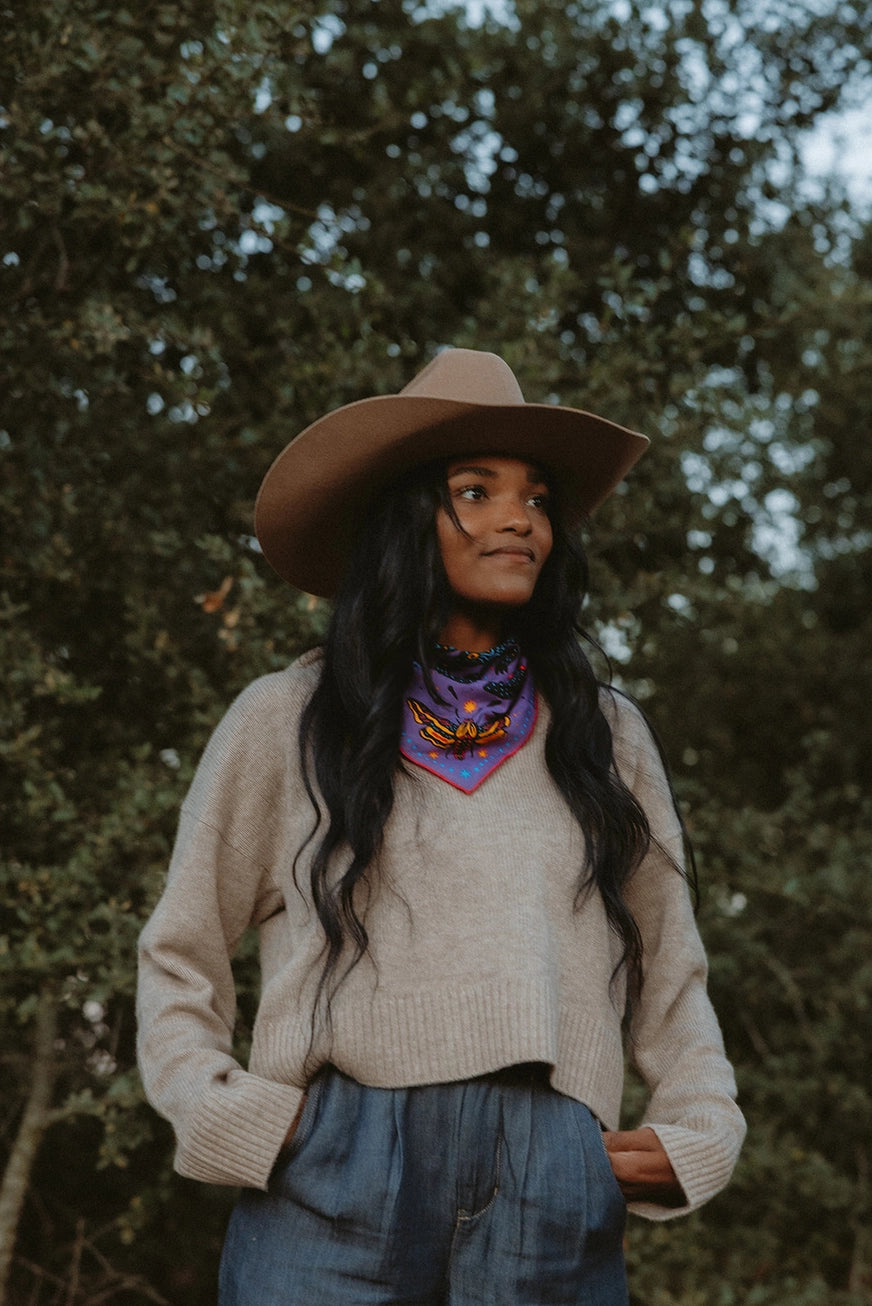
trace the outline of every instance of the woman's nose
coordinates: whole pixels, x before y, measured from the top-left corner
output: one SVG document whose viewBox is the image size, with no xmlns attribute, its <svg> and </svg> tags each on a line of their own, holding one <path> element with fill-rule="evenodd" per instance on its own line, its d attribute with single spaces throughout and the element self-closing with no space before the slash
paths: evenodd
<svg viewBox="0 0 872 1306">
<path fill-rule="evenodd" d="M 526 534 L 530 532 L 531 528 L 530 511 L 526 504 L 515 502 L 508 502 L 503 509 L 499 529 L 519 534 Z"/>
</svg>

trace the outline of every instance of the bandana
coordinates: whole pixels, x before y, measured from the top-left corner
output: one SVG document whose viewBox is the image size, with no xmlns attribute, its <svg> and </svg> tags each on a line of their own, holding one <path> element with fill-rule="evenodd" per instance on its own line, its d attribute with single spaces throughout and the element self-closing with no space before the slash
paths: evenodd
<svg viewBox="0 0 872 1306">
<path fill-rule="evenodd" d="M 466 652 L 437 644 L 435 665 L 430 673 L 436 696 L 429 692 L 421 666 L 414 662 L 412 678 L 405 697 L 400 751 L 405 758 L 469 794 L 521 747 L 531 735 L 537 714 L 535 690 L 526 664 L 515 641 L 509 640 L 485 652 Z"/>
</svg>

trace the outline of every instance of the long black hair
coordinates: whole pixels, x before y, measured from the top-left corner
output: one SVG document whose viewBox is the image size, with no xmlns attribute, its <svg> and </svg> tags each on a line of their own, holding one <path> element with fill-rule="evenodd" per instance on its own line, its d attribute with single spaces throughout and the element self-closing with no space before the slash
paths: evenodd
<svg viewBox="0 0 872 1306">
<path fill-rule="evenodd" d="M 300 721 L 300 746 L 305 784 L 317 816 L 312 836 L 318 840 L 310 870 L 310 892 L 327 941 L 317 999 L 326 998 L 328 1023 L 330 1000 L 343 978 L 364 954 L 369 944 L 365 924 L 355 904 L 357 885 L 371 888 L 384 828 L 394 802 L 394 776 L 398 768 L 403 698 L 414 659 L 426 670 L 432 665 L 436 644 L 454 605 L 437 542 L 436 513 L 441 506 L 461 529 L 448 495 L 445 461 L 419 468 L 382 491 L 361 525 L 335 605 L 325 647 L 323 675 Z M 576 905 L 596 886 L 602 897 L 609 924 L 620 940 L 631 1001 L 641 985 L 642 943 L 638 927 L 622 895 L 627 879 L 646 853 L 652 838 L 645 812 L 614 769 L 611 730 L 600 705 L 600 684 L 582 646 L 581 611 L 588 585 L 588 564 L 580 539 L 566 527 L 557 486 L 551 486 L 548 502 L 554 542 L 530 601 L 513 614 L 512 632 L 526 656 L 537 688 L 552 709 L 545 747 L 546 764 L 585 836 L 589 862 L 579 872 Z M 341 877 L 331 872 L 331 858 L 339 850 L 352 857 Z M 339 961 L 350 941 L 350 962 L 339 972 Z"/>
</svg>

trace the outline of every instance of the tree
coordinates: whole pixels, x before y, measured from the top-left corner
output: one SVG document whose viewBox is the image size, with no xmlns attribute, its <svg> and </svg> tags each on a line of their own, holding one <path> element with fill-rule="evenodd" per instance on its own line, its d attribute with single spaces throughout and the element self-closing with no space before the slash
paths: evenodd
<svg viewBox="0 0 872 1306">
<path fill-rule="evenodd" d="M 600 512 L 590 543 L 595 583 L 589 618 L 665 736 L 699 849 L 714 985 L 753 1129 L 737 1184 L 683 1231 L 635 1229 L 630 1249 L 634 1292 L 645 1303 L 868 1301 L 868 1096 L 861 1029 L 869 998 L 861 797 L 869 768 L 866 586 L 870 455 L 853 433 L 868 427 L 869 243 L 834 192 L 807 199 L 799 169 L 800 134 L 862 75 L 871 37 L 849 5 L 667 4 L 517 2 L 509 19 L 470 26 L 460 10 L 435 14 L 390 0 L 331 4 L 169 0 L 137 10 L 55 0 L 3 32 L 1 278 L 8 315 L 0 330 L 4 533 L 0 585 L 7 706 L 2 758 L 4 837 L 1 1018 L 10 1159 L 5 1248 L 19 1225 L 12 1300 L 208 1301 L 227 1196 L 169 1177 L 167 1132 L 142 1104 L 132 1063 L 134 938 L 160 886 L 178 804 L 205 736 L 237 689 L 320 636 L 325 606 L 282 589 L 251 545 L 251 499 L 273 454 L 313 417 L 346 400 L 398 388 L 441 342 L 499 348 L 529 395 L 594 408 L 656 437 L 631 484 Z M 240 958 L 242 1042 L 256 982 L 249 953 Z"/>
</svg>

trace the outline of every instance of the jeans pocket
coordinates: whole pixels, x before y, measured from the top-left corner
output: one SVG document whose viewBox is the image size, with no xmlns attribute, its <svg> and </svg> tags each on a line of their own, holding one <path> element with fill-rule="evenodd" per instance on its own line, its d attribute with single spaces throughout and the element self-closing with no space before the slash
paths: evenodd
<svg viewBox="0 0 872 1306">
<path fill-rule="evenodd" d="M 307 1088 L 304 1105 L 295 1131 L 289 1143 L 284 1146 L 277 1159 L 277 1169 L 287 1164 L 298 1155 L 313 1132 L 324 1079 L 323 1072 L 319 1072 Z"/>
<path fill-rule="evenodd" d="M 598 1150 L 601 1154 L 603 1169 L 606 1179 L 622 1203 L 626 1206 L 626 1201 L 615 1173 L 603 1137 L 603 1130 L 595 1119 L 597 1129 L 598 1141 Z"/>
<path fill-rule="evenodd" d="M 577 1102 L 576 1108 L 585 1160 L 591 1191 L 598 1191 L 607 1208 L 614 1208 L 623 1216 L 626 1211 L 626 1201 L 612 1166 L 603 1136 L 603 1129 L 598 1119 L 587 1106 Z"/>
</svg>

